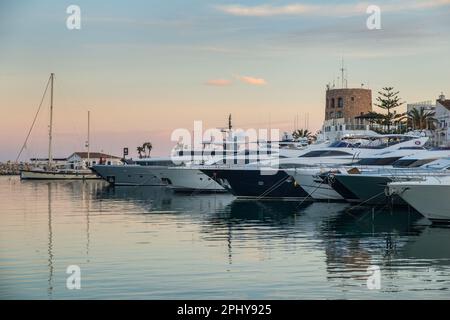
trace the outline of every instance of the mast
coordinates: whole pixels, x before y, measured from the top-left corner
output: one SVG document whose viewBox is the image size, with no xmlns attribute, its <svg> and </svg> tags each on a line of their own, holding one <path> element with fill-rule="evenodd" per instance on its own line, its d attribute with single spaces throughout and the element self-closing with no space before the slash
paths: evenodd
<svg viewBox="0 0 450 320">
<path fill-rule="evenodd" d="M 88 111 L 88 124 L 87 141 L 87 145 L 86 143 L 87 149 L 87 164 L 89 168 L 90 160 L 90 111 Z"/>
<path fill-rule="evenodd" d="M 52 165 L 53 160 L 52 149 L 52 140 L 53 120 L 53 99 L 54 79 L 54 73 L 51 73 L 50 80 L 51 78 L 51 87 L 50 106 L 50 114 L 49 133 L 49 137 L 48 156 L 48 164 L 50 168 Z"/>
</svg>

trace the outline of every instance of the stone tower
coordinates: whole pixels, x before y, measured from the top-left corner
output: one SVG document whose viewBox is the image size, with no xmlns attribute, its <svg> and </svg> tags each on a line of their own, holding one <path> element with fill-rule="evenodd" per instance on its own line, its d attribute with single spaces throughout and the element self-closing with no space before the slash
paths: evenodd
<svg viewBox="0 0 450 320">
<path fill-rule="evenodd" d="M 372 93 L 370 89 L 360 88 L 327 88 L 326 95 L 325 120 L 327 120 L 343 118 L 346 122 L 356 117 L 372 111 Z"/>
</svg>

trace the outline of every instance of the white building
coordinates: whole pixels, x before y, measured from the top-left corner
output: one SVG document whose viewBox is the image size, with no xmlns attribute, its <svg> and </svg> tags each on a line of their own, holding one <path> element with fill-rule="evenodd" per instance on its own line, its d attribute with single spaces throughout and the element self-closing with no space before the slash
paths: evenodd
<svg viewBox="0 0 450 320">
<path fill-rule="evenodd" d="M 408 113 L 414 109 L 418 110 L 419 111 L 421 110 L 433 112 L 435 111 L 436 105 L 433 105 L 431 101 L 422 101 L 424 102 L 408 103 L 407 106 L 407 113 Z"/>
<path fill-rule="evenodd" d="M 115 165 L 121 164 L 121 157 L 114 156 L 99 152 L 90 152 L 88 158 L 88 152 L 75 152 L 67 158 L 67 164 L 74 164 L 85 163 L 88 167 L 96 164 Z"/>
<path fill-rule="evenodd" d="M 435 117 L 437 121 L 436 135 L 435 139 L 437 144 L 440 146 L 450 146 L 450 100 L 446 99 L 442 93 L 436 102 Z"/>
</svg>

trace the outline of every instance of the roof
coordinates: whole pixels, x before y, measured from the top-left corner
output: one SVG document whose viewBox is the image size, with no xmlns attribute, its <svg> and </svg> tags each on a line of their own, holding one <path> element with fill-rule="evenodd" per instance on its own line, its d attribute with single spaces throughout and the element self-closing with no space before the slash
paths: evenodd
<svg viewBox="0 0 450 320">
<path fill-rule="evenodd" d="M 448 100 L 437 100 L 437 104 L 438 103 L 447 109 L 450 110 L 450 100 L 446 99 Z"/>
<path fill-rule="evenodd" d="M 115 156 L 99 152 L 90 152 L 89 155 L 90 158 L 105 158 L 122 159 L 119 157 Z M 83 159 L 87 159 L 88 157 L 88 152 L 76 152 L 71 155 L 71 156 L 76 155 Z"/>
<path fill-rule="evenodd" d="M 30 161 L 47 161 L 50 159 L 46 158 L 30 158 Z M 53 161 L 65 161 L 68 159 L 66 158 L 52 158 Z"/>
</svg>

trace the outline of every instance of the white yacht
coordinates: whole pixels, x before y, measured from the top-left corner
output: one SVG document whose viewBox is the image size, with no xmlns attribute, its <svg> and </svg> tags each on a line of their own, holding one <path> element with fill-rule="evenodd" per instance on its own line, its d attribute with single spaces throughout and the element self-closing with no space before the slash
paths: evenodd
<svg viewBox="0 0 450 320">
<path fill-rule="evenodd" d="M 378 170 L 386 168 L 399 168 L 397 169 L 418 167 L 425 164 L 440 158 L 446 157 L 450 155 L 450 151 L 429 151 L 421 147 L 409 147 L 399 144 L 396 149 L 389 151 L 383 151 L 375 154 L 369 153 L 368 155 L 360 154 L 361 159 L 352 166 L 326 166 L 310 168 L 308 167 L 290 169 L 286 169 L 286 172 L 293 177 L 312 198 L 318 200 L 344 200 L 344 197 L 331 187 L 328 180 L 328 173 L 344 173 L 352 172 L 357 168 L 359 172 L 364 171 Z"/>
<path fill-rule="evenodd" d="M 170 157 L 157 157 L 153 158 L 145 158 L 139 159 L 130 164 L 116 165 L 96 165 L 92 166 L 92 171 L 112 185 L 125 186 L 163 186 L 168 185 L 166 181 L 161 180 L 160 176 L 153 170 L 160 168 L 166 168 L 174 165 Z"/>
<path fill-rule="evenodd" d="M 177 191 L 222 192 L 227 191 L 222 186 L 201 171 L 200 168 L 211 165 L 218 166 L 236 166 L 245 164 L 269 157 L 277 157 L 280 153 L 284 157 L 289 157 L 298 154 L 298 146 L 290 143 L 287 141 L 283 141 L 284 145 L 283 149 L 273 149 L 269 146 L 271 142 L 258 142 L 258 145 L 253 149 L 249 149 L 239 150 L 239 146 L 235 146 L 235 142 L 225 142 L 226 146 L 204 142 L 202 150 L 191 150 L 186 148 L 180 144 L 175 147 L 171 157 L 162 157 L 139 159 L 130 164 L 106 166 L 102 165 L 95 165 L 91 169 L 111 184 L 116 185 L 132 185 L 136 186 L 149 185 L 165 185 Z"/>
<path fill-rule="evenodd" d="M 297 152 L 296 157 L 282 158 L 272 164 L 267 162 L 255 163 L 244 166 L 227 168 L 219 167 L 215 168 L 207 167 L 201 168 L 202 172 L 215 179 L 225 187 L 229 188 L 232 193 L 241 198 L 271 199 L 276 198 L 304 198 L 310 196 L 301 186 L 301 182 L 296 182 L 287 169 L 304 168 L 317 168 L 323 166 L 352 164 L 358 161 L 361 157 L 378 152 L 392 150 L 402 147 L 422 147 L 429 138 L 400 135 L 379 135 L 375 133 L 367 135 L 354 135 L 326 146 L 315 148 L 313 146 Z M 273 169 L 269 172 L 271 165 L 274 165 Z"/>
<path fill-rule="evenodd" d="M 388 183 L 388 194 L 398 196 L 428 219 L 435 223 L 450 223 L 450 202 L 448 198 L 450 195 L 450 175 L 441 177 L 437 176 L 430 176 L 418 181 L 398 182 L 394 182 Z"/>
<path fill-rule="evenodd" d="M 329 174 L 328 179 L 329 185 L 349 202 L 358 202 L 372 205 L 387 204 L 389 199 L 391 203 L 404 204 L 399 197 L 388 198 L 385 192 L 387 184 L 393 182 L 403 182 L 420 180 L 426 177 L 433 176 L 444 176 L 449 174 L 448 168 L 450 167 L 450 158 L 443 158 L 418 167 L 406 168 L 390 168 L 358 169 Z"/>
</svg>

